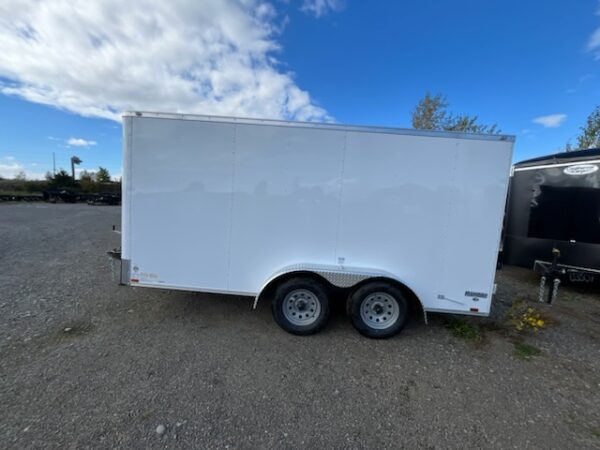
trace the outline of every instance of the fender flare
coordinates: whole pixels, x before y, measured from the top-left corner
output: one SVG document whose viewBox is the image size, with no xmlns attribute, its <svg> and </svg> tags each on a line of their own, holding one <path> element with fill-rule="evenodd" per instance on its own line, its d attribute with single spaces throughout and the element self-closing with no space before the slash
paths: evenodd
<svg viewBox="0 0 600 450">
<path fill-rule="evenodd" d="M 334 286 L 341 288 L 350 288 L 370 279 L 386 279 L 398 284 L 405 289 L 407 289 L 418 303 L 424 316 L 425 323 L 427 324 L 427 317 L 425 308 L 421 300 L 412 287 L 400 278 L 388 272 L 382 270 L 342 266 L 309 264 L 304 263 L 286 266 L 274 273 L 263 282 L 254 300 L 253 309 L 256 309 L 259 300 L 263 293 L 280 278 L 295 273 L 308 273 L 316 275 Z"/>
</svg>

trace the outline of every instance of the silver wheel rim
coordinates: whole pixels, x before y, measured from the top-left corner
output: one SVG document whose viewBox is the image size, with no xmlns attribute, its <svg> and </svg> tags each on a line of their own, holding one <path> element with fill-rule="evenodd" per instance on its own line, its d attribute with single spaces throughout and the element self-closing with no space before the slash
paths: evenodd
<svg viewBox="0 0 600 450">
<path fill-rule="evenodd" d="M 386 329 L 394 325 L 398 320 L 400 313 L 399 305 L 396 299 L 390 295 L 384 292 L 376 292 L 365 297 L 361 304 L 360 311 L 361 318 L 366 325 L 374 329 Z"/>
<path fill-rule="evenodd" d="M 296 289 L 287 294 L 283 302 L 283 313 L 286 319 L 291 323 L 298 326 L 307 326 L 313 324 L 319 317 L 321 310 L 320 302 L 317 296 L 312 292 L 306 289 Z"/>
</svg>

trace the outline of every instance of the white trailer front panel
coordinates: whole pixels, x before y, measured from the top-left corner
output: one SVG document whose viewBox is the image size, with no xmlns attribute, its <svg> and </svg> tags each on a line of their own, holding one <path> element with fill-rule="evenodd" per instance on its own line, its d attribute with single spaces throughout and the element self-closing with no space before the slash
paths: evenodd
<svg viewBox="0 0 600 450">
<path fill-rule="evenodd" d="M 414 292 L 426 310 L 485 314 L 489 313 L 514 138 L 505 136 L 476 135 L 375 128 L 146 113 L 137 113 L 124 116 L 123 232 L 122 247 L 126 281 L 139 286 L 159 287 L 256 295 L 273 276 L 296 267 L 321 269 L 343 274 L 389 277 L 401 282 Z"/>
</svg>

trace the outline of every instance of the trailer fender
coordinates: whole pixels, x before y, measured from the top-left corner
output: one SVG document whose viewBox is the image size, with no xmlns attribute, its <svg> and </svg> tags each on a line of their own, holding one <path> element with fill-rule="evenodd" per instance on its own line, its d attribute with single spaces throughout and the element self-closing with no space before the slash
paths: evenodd
<svg viewBox="0 0 600 450">
<path fill-rule="evenodd" d="M 323 279 L 333 286 L 340 288 L 351 288 L 369 280 L 376 279 L 388 280 L 398 285 L 409 293 L 418 304 L 423 314 L 425 323 L 427 324 L 427 317 L 425 309 L 420 299 L 410 285 L 398 277 L 388 272 L 382 270 L 330 265 L 300 264 L 295 264 L 283 268 L 277 271 L 266 279 L 255 297 L 252 309 L 256 309 L 259 300 L 264 293 L 279 280 L 284 277 L 294 274 L 308 274 Z"/>
</svg>

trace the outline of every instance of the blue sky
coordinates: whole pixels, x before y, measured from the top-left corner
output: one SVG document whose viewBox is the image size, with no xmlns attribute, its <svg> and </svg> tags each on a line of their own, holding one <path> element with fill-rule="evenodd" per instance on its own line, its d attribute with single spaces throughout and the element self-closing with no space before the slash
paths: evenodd
<svg viewBox="0 0 600 450">
<path fill-rule="evenodd" d="M 145 5 L 141 15 L 119 10 L 119 1 L 105 0 L 90 8 L 84 1 L 76 10 L 64 10 L 64 3 L 46 0 L 47 8 L 21 7 L 18 13 L 0 6 L 0 117 L 0 175 L 8 176 L 23 169 L 29 177 L 39 177 L 52 168 L 52 152 L 56 154 L 57 168 L 68 168 L 70 155 L 78 155 L 88 171 L 104 165 L 115 175 L 120 174 L 121 132 L 118 115 L 124 109 L 157 110 L 312 120 L 332 119 L 344 123 L 410 127 L 410 111 L 426 91 L 446 93 L 452 112 L 478 114 L 482 123 L 497 123 L 503 132 L 517 135 L 515 161 L 551 152 L 574 140 L 587 116 L 600 101 L 600 3 L 596 0 L 564 1 L 385 1 L 293 0 L 268 3 L 207 0 L 195 2 L 176 1 L 170 11 Z M 120 23 L 110 14 L 119 14 Z"/>
</svg>

